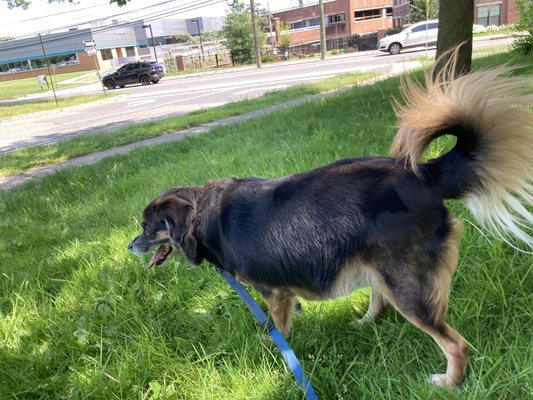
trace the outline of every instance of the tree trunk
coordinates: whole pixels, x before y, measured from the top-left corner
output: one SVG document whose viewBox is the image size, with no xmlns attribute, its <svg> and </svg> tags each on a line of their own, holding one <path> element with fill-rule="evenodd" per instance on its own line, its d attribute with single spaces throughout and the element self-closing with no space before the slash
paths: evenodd
<svg viewBox="0 0 533 400">
<path fill-rule="evenodd" d="M 254 0 L 250 0 L 250 7 L 252 26 L 253 37 L 254 43 L 256 63 L 257 68 L 262 68 L 261 60 L 260 45 L 257 30 L 258 29 L 256 19 L 256 15 L 255 4 Z"/>
<path fill-rule="evenodd" d="M 439 0 L 439 29 L 437 47 L 437 65 L 436 72 L 443 67 L 450 57 L 450 53 L 445 53 L 461 44 L 454 73 L 457 76 L 469 72 L 471 64 L 472 52 L 472 34 L 474 14 L 474 0 Z"/>
</svg>

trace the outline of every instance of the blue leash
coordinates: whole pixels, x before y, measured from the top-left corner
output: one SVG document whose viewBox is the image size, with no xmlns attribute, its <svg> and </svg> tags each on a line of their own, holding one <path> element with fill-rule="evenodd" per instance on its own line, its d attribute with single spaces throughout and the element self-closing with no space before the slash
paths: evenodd
<svg viewBox="0 0 533 400">
<path fill-rule="evenodd" d="M 267 328 L 270 335 L 280 351 L 282 356 L 294 377 L 298 385 L 302 390 L 307 400 L 316 400 L 318 399 L 311 385 L 304 372 L 302 367 L 291 348 L 285 340 L 279 331 L 269 319 L 261 308 L 246 289 L 232 276 L 220 269 L 217 269 L 218 272 L 241 298 L 257 320 L 263 327 Z"/>
</svg>

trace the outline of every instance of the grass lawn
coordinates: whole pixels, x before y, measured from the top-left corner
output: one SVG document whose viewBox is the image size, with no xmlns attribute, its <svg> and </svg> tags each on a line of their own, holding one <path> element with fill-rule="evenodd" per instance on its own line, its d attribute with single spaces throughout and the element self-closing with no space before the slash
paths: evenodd
<svg viewBox="0 0 533 400">
<path fill-rule="evenodd" d="M 205 180 L 237 176 L 271 177 L 295 173 L 345 157 L 387 154 L 395 130 L 391 99 L 398 96 L 398 77 L 369 86 L 361 87 L 316 102 L 282 110 L 272 115 L 214 129 L 211 133 L 110 158 L 91 166 L 70 169 L 0 194 L 0 398 L 34 399 L 299 399 L 303 398 L 278 352 L 246 308 L 209 264 L 190 269 L 181 258 L 164 266 L 146 270 L 146 261 L 132 256 L 125 246 L 139 232 L 138 221 L 147 202 L 170 186 L 202 184 Z M 368 302 L 368 291 L 360 291 L 347 298 L 319 303 L 304 301 L 305 314 L 295 317 L 294 333 L 288 339 L 321 399 L 524 399 L 532 397 L 533 351 L 533 293 L 532 260 L 467 223 L 461 245 L 461 260 L 452 287 L 449 321 L 470 343 L 470 366 L 463 386 L 455 392 L 439 390 L 426 383 L 427 375 L 444 370 L 446 360 L 431 339 L 390 309 L 380 323 L 361 327 L 353 325 L 356 313 L 364 312 Z M 450 206 L 462 219 L 473 220 L 460 203 L 450 202 Z M 494 56 L 484 64 L 499 63 Z"/>
<path fill-rule="evenodd" d="M 53 164 L 76 157 L 158 136 L 232 116 L 240 115 L 251 111 L 311 95 L 325 92 L 345 87 L 375 76 L 375 74 L 365 73 L 363 74 L 342 74 L 319 82 L 301 84 L 282 90 L 269 92 L 258 98 L 239 101 L 216 107 L 197 111 L 183 116 L 133 125 L 97 134 L 79 136 L 50 145 L 24 148 L 7 154 L 0 157 L 0 177 L 21 172 L 33 167 Z"/>
<path fill-rule="evenodd" d="M 54 110 L 58 109 L 58 107 L 67 107 L 87 103 L 112 97 L 117 94 L 109 94 L 111 93 L 104 94 L 87 95 L 70 97 L 64 97 L 58 98 L 58 104 L 57 106 L 55 100 L 51 99 L 25 102 L 4 104 L 0 105 L 0 118 L 4 118 L 36 112 Z"/>
<path fill-rule="evenodd" d="M 29 94 L 42 92 L 40 86 L 36 77 L 30 77 L 32 78 L 27 78 L 10 81 L 0 82 L 0 99 L 8 99 L 15 98 Z M 55 85 L 64 81 L 91 73 L 91 71 L 85 71 L 81 72 L 75 72 L 52 75 L 53 80 Z M 78 86 L 79 84 L 63 84 L 59 86 L 61 87 Z M 43 70 L 43 74 L 46 74 L 48 79 L 49 79 L 47 70 Z M 95 71 L 92 72 L 95 76 L 94 81 L 96 81 Z M 86 79 L 83 83 L 87 83 Z M 50 87 L 49 91 L 51 91 Z"/>
</svg>

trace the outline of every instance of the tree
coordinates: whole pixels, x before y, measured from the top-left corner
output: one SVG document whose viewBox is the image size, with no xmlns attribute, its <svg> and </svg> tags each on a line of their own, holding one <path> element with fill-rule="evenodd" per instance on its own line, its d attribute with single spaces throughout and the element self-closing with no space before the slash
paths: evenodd
<svg viewBox="0 0 533 400">
<path fill-rule="evenodd" d="M 409 23 L 415 23 L 426 20 L 438 18 L 438 11 L 439 9 L 438 4 L 438 0 L 414 0 L 411 5 L 412 10 L 409 16 Z"/>
<path fill-rule="evenodd" d="M 282 53 L 288 52 L 291 44 L 292 42 L 292 37 L 290 33 L 288 31 L 288 24 L 285 22 L 281 22 L 280 25 L 280 43 L 279 43 Z"/>
<path fill-rule="evenodd" d="M 472 52 L 472 36 L 474 13 L 474 0 L 439 0 L 439 29 L 437 45 L 437 63 L 436 72 L 442 68 L 449 59 L 451 50 L 457 46 L 462 45 L 458 52 L 457 61 L 453 72 L 456 76 L 469 72 L 471 64 Z"/>
<path fill-rule="evenodd" d="M 228 12 L 226 12 L 226 22 L 222 29 L 222 33 L 226 40 L 235 62 L 242 63 L 250 63 L 255 59 L 254 44 L 252 28 L 252 24 L 250 10 L 242 1 L 237 0 Z M 260 43 L 264 44 L 266 37 L 263 31 L 258 28 L 258 34 Z"/>
<path fill-rule="evenodd" d="M 171 37 L 171 43 L 175 44 L 176 43 L 188 43 L 192 41 L 192 36 L 189 34 L 177 34 Z"/>
<path fill-rule="evenodd" d="M 522 34 L 515 40 L 514 46 L 522 51 L 526 54 L 533 52 L 533 2 L 530 0 L 515 0 L 515 3 L 519 12 L 519 19 L 516 25 L 516 29 L 520 32 L 525 32 Z"/>
</svg>

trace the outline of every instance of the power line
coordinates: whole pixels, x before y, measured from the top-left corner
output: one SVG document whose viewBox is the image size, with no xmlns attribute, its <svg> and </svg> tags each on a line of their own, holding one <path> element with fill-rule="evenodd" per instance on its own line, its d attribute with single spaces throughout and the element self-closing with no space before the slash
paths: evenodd
<svg viewBox="0 0 533 400">
<path fill-rule="evenodd" d="M 173 5 L 172 7 L 162 10 L 154 11 L 153 14 L 146 14 L 149 16 L 153 15 L 152 20 L 158 18 L 158 13 L 162 16 L 168 16 L 178 14 L 181 12 L 191 11 L 213 5 L 225 2 L 225 0 L 209 0 L 205 1 L 193 1 L 179 5 Z M 129 14 L 138 13 L 152 8 L 161 6 L 170 3 L 176 3 L 176 0 L 167 0 L 162 2 L 144 7 L 138 9 L 110 15 L 101 18 L 97 18 L 80 22 L 75 24 L 66 25 L 47 30 L 46 31 L 70 29 L 75 28 L 79 26 L 93 23 L 108 20 L 115 18 L 124 16 Z M 15 39 L 19 39 L 37 35 L 43 31 L 43 30 L 26 34 L 21 36 L 15 37 Z M 147 17 L 141 14 L 135 19 L 142 20 L 148 20 Z"/>
<path fill-rule="evenodd" d="M 134 21 L 100 27 L 91 29 L 91 34 L 96 34 L 114 30 L 124 27 L 138 25 L 140 21 L 147 22 L 157 20 L 163 17 L 174 15 L 188 11 L 192 11 L 199 9 L 225 1 L 226 0 L 206 0 L 198 2 L 199 1 L 192 2 L 176 7 L 147 14 L 147 15 Z M 79 31 L 64 32 L 69 38 L 84 37 L 88 34 L 84 29 Z M 10 42 L 4 42 L 4 46 L 0 46 L 2 50 L 11 50 L 20 48 L 24 48 L 27 44 L 21 44 L 5 45 Z M 43 39 L 46 45 L 47 44 L 63 40 L 66 36 L 52 38 L 43 35 Z M 87 24 L 94 21 L 84 23 Z M 63 30 L 67 28 L 59 28 Z"/>
<path fill-rule="evenodd" d="M 92 6 L 90 7 L 78 8 L 74 10 L 70 10 L 61 12 L 57 12 L 53 14 L 49 14 L 44 16 L 40 16 L 26 19 L 13 21 L 14 22 L 5 22 L 4 24 L 5 26 L 14 25 L 24 22 L 27 22 L 40 20 L 61 15 L 77 12 L 83 11 L 84 10 L 105 7 L 109 6 L 109 4 L 102 4 L 100 5 Z"/>
</svg>

